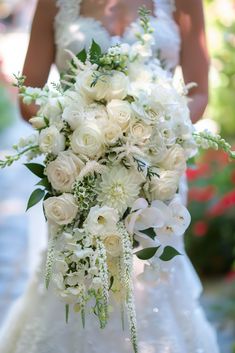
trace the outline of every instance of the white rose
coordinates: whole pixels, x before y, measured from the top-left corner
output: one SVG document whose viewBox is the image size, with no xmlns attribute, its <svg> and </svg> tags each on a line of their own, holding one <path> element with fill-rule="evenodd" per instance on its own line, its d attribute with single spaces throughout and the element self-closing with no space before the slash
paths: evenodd
<svg viewBox="0 0 235 353">
<path fill-rule="evenodd" d="M 37 116 L 39 117 L 35 116 L 37 117 L 32 117 L 29 121 L 29 122 L 35 130 L 36 129 L 42 129 L 46 127 L 46 123 L 44 118 Z"/>
<path fill-rule="evenodd" d="M 104 125 L 103 130 L 103 132 L 105 140 L 106 143 L 111 145 L 116 143 L 119 138 L 122 138 L 123 134 L 121 129 L 119 125 L 113 122 L 107 121 L 106 125 Z"/>
<path fill-rule="evenodd" d="M 58 197 L 51 197 L 44 201 L 44 206 L 46 217 L 51 221 L 57 223 L 55 224 L 64 225 L 71 223 L 76 216 L 78 211 L 78 207 L 75 202 L 75 199 L 72 194 L 65 193 Z"/>
<path fill-rule="evenodd" d="M 176 144 L 177 145 L 174 145 L 169 149 L 167 154 L 160 164 L 161 167 L 167 170 L 177 171 L 177 172 L 181 174 L 181 175 L 185 173 L 187 167 L 186 163 L 186 159 L 185 155 L 184 150 L 180 145 Z"/>
<path fill-rule="evenodd" d="M 40 150 L 44 153 L 50 153 L 57 154 L 65 149 L 65 139 L 64 135 L 60 133 L 58 129 L 54 126 L 50 126 L 50 127 L 44 129 L 40 132 L 39 139 L 39 146 Z"/>
<path fill-rule="evenodd" d="M 172 199 L 176 193 L 179 186 L 179 175 L 177 172 L 171 171 L 165 171 L 160 173 L 160 178 L 156 176 L 151 179 L 148 186 L 149 196 L 151 200 L 157 200 L 166 201 Z"/>
<path fill-rule="evenodd" d="M 110 76 L 101 75 L 103 76 L 99 78 L 98 78 L 95 84 L 91 84 L 94 82 L 95 78 L 100 76 L 101 74 L 100 72 L 91 70 L 89 69 L 79 74 L 76 84 L 76 88 L 80 91 L 87 97 L 93 100 L 99 101 L 105 99 L 107 93 L 110 89 Z"/>
<path fill-rule="evenodd" d="M 75 181 L 84 165 L 84 164 L 75 154 L 68 150 L 69 151 L 60 152 L 57 158 L 53 161 L 49 163 L 46 169 L 46 173 L 49 181 L 54 189 L 61 192 L 70 192 Z"/>
<path fill-rule="evenodd" d="M 118 233 L 114 233 L 114 234 L 107 235 L 104 240 L 104 244 L 107 252 L 110 256 L 115 257 L 119 256 L 121 254 L 122 250 L 122 240 L 119 234 Z"/>
<path fill-rule="evenodd" d="M 123 99 L 127 96 L 128 90 L 129 81 L 127 76 L 122 72 L 113 70 L 110 77 L 109 78 L 109 89 L 105 91 L 105 98 L 108 102 L 114 99 L 118 99 L 122 100 Z"/>
<path fill-rule="evenodd" d="M 129 134 L 131 138 L 135 143 L 139 144 L 143 144 L 151 137 L 152 131 L 152 127 L 149 125 L 144 124 L 141 122 L 135 121 L 130 124 Z"/>
<path fill-rule="evenodd" d="M 117 99 L 113 99 L 112 101 L 107 104 L 107 109 L 108 115 L 110 120 L 118 124 L 122 130 L 122 131 L 126 131 L 129 126 L 130 121 L 133 115 L 132 109 L 130 104 L 126 101 L 124 101 Z"/>
<path fill-rule="evenodd" d="M 118 213 L 115 209 L 105 206 L 101 207 L 97 206 L 93 207 L 92 207 L 87 218 L 85 223 L 87 231 L 92 235 L 100 235 L 107 234 L 116 230 L 116 225 L 119 219 Z"/>
<path fill-rule="evenodd" d="M 84 123 L 81 127 L 76 129 L 73 133 L 71 140 L 71 147 L 74 152 L 80 154 L 84 155 L 92 159 L 93 158 L 98 158 L 102 154 L 104 141 L 104 137 L 100 129 L 96 123 L 94 122 L 87 122 L 89 123 Z"/>
</svg>

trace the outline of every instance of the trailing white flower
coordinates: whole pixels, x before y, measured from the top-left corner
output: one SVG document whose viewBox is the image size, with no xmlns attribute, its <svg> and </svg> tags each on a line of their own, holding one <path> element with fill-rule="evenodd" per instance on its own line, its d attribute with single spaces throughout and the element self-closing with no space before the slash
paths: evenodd
<svg viewBox="0 0 235 353">
<path fill-rule="evenodd" d="M 133 277 L 133 261 L 132 244 L 131 237 L 127 230 L 121 221 L 118 225 L 118 230 L 122 238 L 123 254 L 121 260 L 121 282 L 125 289 L 125 301 L 127 312 L 130 329 L 132 345 L 135 353 L 139 352 L 138 351 L 137 334 L 137 329 L 136 314 L 134 296 Z"/>
<path fill-rule="evenodd" d="M 102 329 L 106 326 L 108 318 L 108 313 L 109 293 L 109 276 L 107 263 L 107 259 L 106 250 L 103 241 L 98 237 L 96 237 L 97 248 L 97 252 L 99 265 L 99 277 L 101 280 L 100 285 L 102 289 L 103 305 L 102 311 L 101 312 L 101 316 L 99 317 L 101 326 Z"/>
</svg>

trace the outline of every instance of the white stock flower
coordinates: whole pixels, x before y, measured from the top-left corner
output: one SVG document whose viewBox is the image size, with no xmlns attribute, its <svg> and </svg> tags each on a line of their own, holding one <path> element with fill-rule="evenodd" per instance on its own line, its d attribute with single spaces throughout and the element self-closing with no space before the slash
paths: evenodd
<svg viewBox="0 0 235 353">
<path fill-rule="evenodd" d="M 71 140 L 71 147 L 74 152 L 75 153 L 84 155 L 90 158 L 99 158 L 101 155 L 103 151 L 104 141 L 104 137 L 102 132 L 96 122 L 87 122 L 73 132 Z"/>
<path fill-rule="evenodd" d="M 100 184 L 100 192 L 98 196 L 98 200 L 103 204 L 114 208 L 118 210 L 121 214 L 135 201 L 138 196 L 140 190 L 140 186 L 141 182 L 135 171 L 128 170 L 124 167 L 120 165 L 106 170 L 102 175 L 102 180 Z"/>
<path fill-rule="evenodd" d="M 46 123 L 44 118 L 39 116 L 34 116 L 36 117 L 31 117 L 33 118 L 29 119 L 29 123 L 31 124 L 34 129 L 42 129 L 46 127 Z"/>
<path fill-rule="evenodd" d="M 108 234 L 111 232 L 115 232 L 117 223 L 119 219 L 119 217 L 117 211 L 113 208 L 105 206 L 101 207 L 97 206 L 91 208 L 85 223 L 86 230 L 92 235 L 101 235 Z"/>
<path fill-rule="evenodd" d="M 178 172 L 172 171 L 163 171 L 159 173 L 160 177 L 156 176 L 152 177 L 150 181 L 148 183 L 148 195 L 151 201 L 154 200 L 160 200 L 164 201 L 171 200 L 174 196 L 176 193 L 179 186 L 179 176 Z"/>
<path fill-rule="evenodd" d="M 61 97 L 48 97 L 45 104 L 42 105 L 39 111 L 39 115 L 44 116 L 50 121 L 50 123 L 56 122 L 60 119 L 62 112 L 62 104 L 63 98 Z"/>
<path fill-rule="evenodd" d="M 129 125 L 130 121 L 133 116 L 133 114 L 131 106 L 129 102 L 118 99 L 112 99 L 107 105 L 107 112 L 110 120 L 118 124 L 122 130 L 122 131 L 126 131 Z"/>
<path fill-rule="evenodd" d="M 72 191 L 72 186 L 82 169 L 84 164 L 72 151 L 68 150 L 59 153 L 58 157 L 53 161 L 48 164 L 46 168 L 46 172 L 49 181 L 54 189 L 61 192 L 68 192 Z"/>
<path fill-rule="evenodd" d="M 167 154 L 160 164 L 161 167 L 167 170 L 175 171 L 182 175 L 183 174 L 185 173 L 187 167 L 186 162 L 185 154 L 184 150 L 179 144 L 175 144 L 169 149 Z"/>
<path fill-rule="evenodd" d="M 56 197 L 51 197 L 44 201 L 44 205 L 45 213 L 47 217 L 50 221 L 54 222 L 59 225 L 64 225 L 68 224 L 72 222 L 76 216 L 78 211 L 78 207 L 75 202 L 75 199 L 72 194 L 65 193 L 60 196 Z"/>
<path fill-rule="evenodd" d="M 52 153 L 56 155 L 65 149 L 65 136 L 59 132 L 59 131 L 55 126 L 51 126 L 49 127 L 44 129 L 40 132 L 39 137 L 39 146 L 40 150 L 44 153 Z"/>
</svg>

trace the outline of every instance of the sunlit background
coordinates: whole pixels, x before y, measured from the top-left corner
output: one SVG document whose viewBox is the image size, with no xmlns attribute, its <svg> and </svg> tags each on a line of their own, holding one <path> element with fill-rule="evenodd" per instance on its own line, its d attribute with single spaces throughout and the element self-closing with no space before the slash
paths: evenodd
<svg viewBox="0 0 235 353">
<path fill-rule="evenodd" d="M 186 236 L 186 247 L 195 267 L 202 278 L 205 289 L 202 301 L 208 317 L 217 330 L 221 353 L 235 353 L 235 194 L 235 163 L 228 163 L 227 157 L 222 153 L 215 153 L 211 151 L 202 154 L 198 159 L 195 166 L 188 169 L 188 177 L 190 185 L 189 200 L 189 207 L 193 217 L 191 226 Z M 38 260 L 40 252 L 46 244 L 46 231 L 40 206 L 25 214 L 27 199 L 34 184 L 35 180 L 19 162 L 14 167 L 0 172 L 0 326 L 13 301 L 22 294 L 28 279 L 34 270 Z M 210 103 L 203 119 L 200 123 L 202 128 L 206 127 L 214 132 L 221 132 L 235 147 L 235 0 L 210 0 L 204 1 L 206 18 L 208 42 L 211 56 L 210 89 Z M 28 34 L 36 0 L 0 0 L 0 159 L 19 138 L 32 132 L 30 127 L 20 119 L 16 103 L 16 97 L 17 93 L 12 86 L 12 74 L 21 71 L 28 42 Z"/>
</svg>

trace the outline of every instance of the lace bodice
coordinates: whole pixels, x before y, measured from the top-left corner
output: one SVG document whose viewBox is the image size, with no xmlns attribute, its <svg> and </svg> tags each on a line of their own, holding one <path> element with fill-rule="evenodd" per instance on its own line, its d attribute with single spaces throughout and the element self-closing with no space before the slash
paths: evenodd
<svg viewBox="0 0 235 353">
<path fill-rule="evenodd" d="M 76 54 L 84 48 L 88 49 L 93 38 L 99 44 L 104 52 L 110 45 L 117 44 L 121 42 L 133 43 L 136 39 L 135 34 L 139 29 L 139 25 L 138 21 L 134 21 L 127 27 L 122 36 L 111 36 L 101 22 L 93 18 L 80 16 L 80 7 L 82 0 L 57 0 L 57 4 L 59 9 L 55 21 L 55 36 L 57 49 L 56 54 L 56 65 L 61 72 L 66 68 L 67 56 L 65 49 L 68 49 Z M 180 38 L 179 29 L 173 18 L 173 13 L 175 9 L 174 0 L 153 0 L 154 11 L 150 19 L 156 40 L 156 44 L 154 49 L 155 55 L 160 57 L 168 70 L 173 70 L 177 65 L 179 61 L 180 43 Z"/>
</svg>

